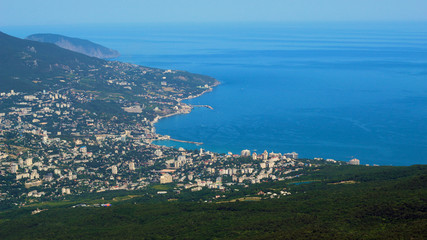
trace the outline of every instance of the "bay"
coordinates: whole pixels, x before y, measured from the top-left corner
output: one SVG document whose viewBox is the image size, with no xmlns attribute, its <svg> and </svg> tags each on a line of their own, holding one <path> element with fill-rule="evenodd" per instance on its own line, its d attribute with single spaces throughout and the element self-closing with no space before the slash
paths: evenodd
<svg viewBox="0 0 427 240">
<path fill-rule="evenodd" d="M 7 29 L 11 32 L 28 35 L 42 30 L 89 39 L 120 51 L 123 55 L 117 60 L 153 67 L 184 70 L 216 77 L 222 84 L 212 92 L 186 102 L 192 104 L 208 104 L 215 109 L 195 108 L 190 114 L 175 116 L 160 120 L 156 127 L 158 133 L 169 135 L 176 139 L 203 142 L 202 146 L 165 141 L 157 144 L 195 149 L 201 147 L 210 151 L 239 153 L 243 149 L 260 152 L 298 152 L 302 158 L 321 157 L 347 161 L 355 156 L 364 164 L 398 165 L 427 164 L 427 144 L 427 26 L 421 23 L 355 23 L 235 24 L 171 24 L 72 26 L 65 28 L 43 27 L 27 29 Z"/>
</svg>

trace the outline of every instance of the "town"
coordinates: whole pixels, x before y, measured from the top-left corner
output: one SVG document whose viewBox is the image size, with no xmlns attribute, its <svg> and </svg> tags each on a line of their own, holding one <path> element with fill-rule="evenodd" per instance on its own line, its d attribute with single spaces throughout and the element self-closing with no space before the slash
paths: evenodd
<svg viewBox="0 0 427 240">
<path fill-rule="evenodd" d="M 43 91 L 28 95 L 13 90 L 7 93 L 1 93 L 2 108 L 0 114 L 0 142 L 1 200 L 16 205 L 23 205 L 33 202 L 60 199 L 67 195 L 120 190 L 132 191 L 145 189 L 149 184 L 174 184 L 174 192 L 189 191 L 193 192 L 208 189 L 224 191 L 238 185 L 243 186 L 268 181 L 279 181 L 298 177 L 302 169 L 316 167 L 323 164 L 342 164 L 332 159 L 324 159 L 305 160 L 299 159 L 297 153 L 252 153 L 248 150 L 242 150 L 240 154 L 222 154 L 201 150 L 178 149 L 154 145 L 151 141 L 166 138 L 155 133 L 153 124 L 160 116 L 151 121 L 141 116 L 139 122 L 127 123 L 117 118 L 105 119 L 78 107 L 79 100 L 69 100 L 77 97 L 74 91 L 55 92 Z M 350 164 L 360 164 L 355 158 Z M 157 194 L 164 194 L 168 191 L 158 191 Z M 290 194 L 283 191 L 282 194 Z"/>
</svg>

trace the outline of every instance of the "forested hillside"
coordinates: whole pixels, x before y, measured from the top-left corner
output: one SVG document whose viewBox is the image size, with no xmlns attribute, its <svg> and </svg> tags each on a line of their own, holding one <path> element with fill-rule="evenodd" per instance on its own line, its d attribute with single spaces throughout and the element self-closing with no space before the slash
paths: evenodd
<svg viewBox="0 0 427 240">
<path fill-rule="evenodd" d="M 427 166 L 397 167 L 384 167 L 342 166 L 340 167 L 327 167 L 315 173 L 305 175 L 300 182 L 279 182 L 266 185 L 253 185 L 251 190 L 256 192 L 258 188 L 275 190 L 285 188 L 293 194 L 277 199 L 254 201 L 220 201 L 212 203 L 204 203 L 196 200 L 190 201 L 149 203 L 135 199 L 119 202 L 110 207 L 52 207 L 36 215 L 30 215 L 26 209 L 13 213 L 3 212 L 1 216 L 3 220 L 0 224 L 0 238 L 5 239 L 220 239 L 426 239 L 427 219 Z"/>
</svg>

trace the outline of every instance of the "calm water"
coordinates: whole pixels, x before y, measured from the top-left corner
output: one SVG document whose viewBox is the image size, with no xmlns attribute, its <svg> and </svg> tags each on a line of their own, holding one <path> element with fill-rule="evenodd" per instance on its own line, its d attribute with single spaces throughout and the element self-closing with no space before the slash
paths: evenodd
<svg viewBox="0 0 427 240">
<path fill-rule="evenodd" d="M 89 39 L 119 50 L 123 55 L 117 60 L 166 69 L 179 69 L 213 76 L 223 83 L 212 92 L 187 102 L 193 104 L 210 104 L 214 109 L 197 108 L 189 115 L 181 115 L 161 120 L 156 126 L 158 134 L 166 134 L 178 139 L 204 142 L 203 149 L 221 152 L 239 152 L 243 149 L 274 152 L 298 152 L 301 157 L 321 157 L 347 161 L 353 157 L 359 158 L 363 164 L 398 165 L 427 164 L 427 39 L 427 24 L 409 24 L 370 24 L 312 25 L 308 24 L 238 25 L 205 25 L 193 26 L 171 25 L 73 27 L 63 28 L 42 27 L 29 29 L 23 28 L 4 29 L 6 33 L 21 37 L 37 32 L 54 32 Z M 158 144 L 199 148 L 193 145 L 171 142 L 163 142 Z"/>
</svg>

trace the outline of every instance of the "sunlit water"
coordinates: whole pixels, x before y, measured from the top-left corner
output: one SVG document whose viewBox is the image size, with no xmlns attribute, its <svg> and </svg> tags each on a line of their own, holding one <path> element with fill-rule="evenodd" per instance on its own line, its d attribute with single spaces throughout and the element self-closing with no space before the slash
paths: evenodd
<svg viewBox="0 0 427 240">
<path fill-rule="evenodd" d="M 329 25 L 291 24 L 247 25 L 200 25 L 196 26 L 174 25 L 112 26 L 54 28 L 50 27 L 5 29 L 5 32 L 21 37 L 38 32 L 54 32 L 89 39 L 120 51 L 122 55 L 118 60 L 154 67 L 185 70 L 215 77 L 222 83 L 210 93 L 187 102 L 193 104 L 208 104 L 215 109 L 197 108 L 190 114 L 176 116 L 161 120 L 156 126 L 158 133 L 169 135 L 176 139 L 204 142 L 202 146 L 167 141 L 158 143 L 170 146 L 182 146 L 189 149 L 202 147 L 210 151 L 239 153 L 243 148 L 259 152 L 266 150 L 277 152 L 298 152 L 301 157 L 321 157 L 347 161 L 353 157 L 359 158 L 363 164 L 398 165 L 427 164 L 427 26 L 422 24 L 403 24 Z"/>
</svg>

